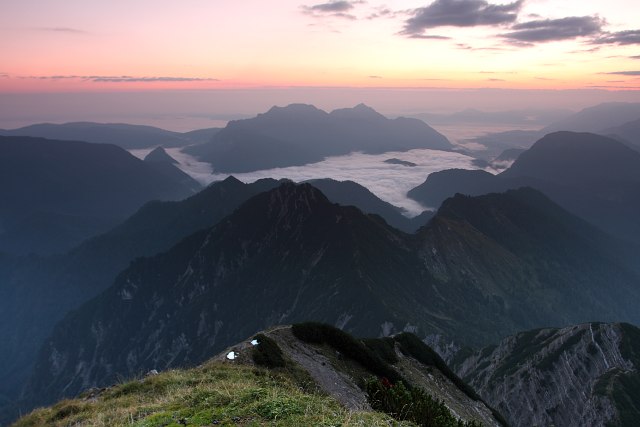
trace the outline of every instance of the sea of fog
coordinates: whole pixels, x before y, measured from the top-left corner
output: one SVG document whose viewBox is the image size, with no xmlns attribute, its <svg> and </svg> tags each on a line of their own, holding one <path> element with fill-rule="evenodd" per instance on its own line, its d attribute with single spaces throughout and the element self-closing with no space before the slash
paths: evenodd
<svg viewBox="0 0 640 427">
<path fill-rule="evenodd" d="M 450 168 L 478 169 L 472 165 L 473 158 L 459 153 L 424 149 L 416 149 L 404 152 L 389 152 L 382 154 L 374 154 L 353 153 L 341 156 L 329 157 L 322 161 L 308 165 L 269 169 L 245 173 L 233 173 L 234 177 L 248 184 L 262 178 L 289 179 L 295 182 L 323 178 L 329 178 L 340 181 L 349 180 L 356 182 L 366 187 L 379 198 L 404 209 L 407 216 L 419 215 L 423 210 L 436 208 L 424 206 L 406 197 L 408 191 L 423 182 L 430 173 Z M 179 162 L 179 168 L 204 185 L 224 179 L 231 174 L 215 173 L 208 163 L 199 162 L 191 156 L 181 152 L 179 147 L 165 150 Z M 385 160 L 393 158 L 414 163 L 416 167 L 385 163 Z M 150 150 L 131 150 L 131 153 L 142 159 Z"/>
</svg>

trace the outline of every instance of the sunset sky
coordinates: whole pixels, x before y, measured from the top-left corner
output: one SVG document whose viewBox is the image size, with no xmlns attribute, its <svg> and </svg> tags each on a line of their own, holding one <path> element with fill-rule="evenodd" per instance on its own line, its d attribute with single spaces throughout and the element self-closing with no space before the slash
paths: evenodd
<svg viewBox="0 0 640 427">
<path fill-rule="evenodd" d="M 408 0 L 388 2 L 374 0 L 321 2 L 292 0 L 265 1 L 249 0 L 110 0 L 24 0 L 3 2 L 0 18 L 0 94 L 7 102 L 15 94 L 164 91 L 169 90 L 246 90 L 282 88 L 386 88 L 562 90 L 640 90 L 640 2 L 634 0 L 521 0 L 510 2 L 488 2 L 484 0 Z"/>
</svg>

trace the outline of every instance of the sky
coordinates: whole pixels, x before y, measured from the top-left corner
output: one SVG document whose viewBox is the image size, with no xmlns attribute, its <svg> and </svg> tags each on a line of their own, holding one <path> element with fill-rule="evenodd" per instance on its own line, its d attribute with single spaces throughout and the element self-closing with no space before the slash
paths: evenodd
<svg viewBox="0 0 640 427">
<path fill-rule="evenodd" d="M 153 109 L 158 109 L 141 93 L 182 93 L 184 111 L 197 115 L 202 92 L 215 109 L 200 109 L 201 114 L 224 116 L 256 113 L 266 105 L 303 100 L 332 108 L 368 100 L 384 112 L 400 112 L 403 95 L 430 97 L 433 101 L 409 104 L 406 108 L 433 110 L 449 95 L 498 93 L 508 102 L 510 94 L 522 102 L 535 92 L 574 94 L 563 102 L 578 109 L 595 100 L 639 100 L 640 94 L 640 3 L 636 0 L 521 0 L 496 2 L 481 0 L 337 0 L 280 0 L 273 2 L 246 0 L 110 0 L 25 0 L 1 2 L 0 32 L 0 112 L 17 110 L 9 119 L 16 122 L 52 118 L 55 122 L 71 115 L 74 106 L 65 104 L 70 94 L 84 100 L 74 107 L 87 115 L 87 104 L 95 105 L 103 94 L 128 94 L 109 104 L 109 114 L 96 110 L 95 117 L 107 117 L 118 110 L 117 103 L 129 105 L 133 98 Z M 322 90 L 341 92 L 329 100 Z M 165 113 L 176 115 L 180 110 L 175 106 Z M 462 107 L 464 96 L 460 100 L 452 109 Z M 344 89 L 352 95 L 343 97 Z M 486 105 L 489 110 L 501 107 Z"/>
</svg>

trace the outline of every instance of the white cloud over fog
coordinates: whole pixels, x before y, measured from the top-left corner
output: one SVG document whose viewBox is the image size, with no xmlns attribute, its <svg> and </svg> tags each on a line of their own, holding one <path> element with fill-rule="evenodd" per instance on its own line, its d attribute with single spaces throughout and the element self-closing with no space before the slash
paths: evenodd
<svg viewBox="0 0 640 427">
<path fill-rule="evenodd" d="M 350 180 L 358 183 L 366 187 L 381 199 L 405 209 L 408 216 L 416 216 L 427 208 L 406 197 L 406 193 L 412 188 L 422 183 L 430 173 L 446 169 L 455 168 L 476 169 L 472 164 L 472 158 L 459 153 L 420 149 L 404 152 L 390 152 L 377 155 L 354 153 L 344 156 L 330 157 L 320 162 L 308 165 L 264 170 L 247 173 L 232 174 L 238 179 L 246 183 L 250 183 L 262 178 L 287 179 L 297 182 L 313 179 L 330 178 L 341 181 Z M 180 162 L 181 169 L 204 184 L 225 179 L 229 174 L 211 173 L 211 165 L 194 160 L 191 156 L 180 152 L 179 149 L 167 149 L 168 154 Z M 414 167 L 385 163 L 384 160 L 395 158 L 415 163 Z M 144 158 L 144 152 L 138 150 L 133 154 Z"/>
</svg>

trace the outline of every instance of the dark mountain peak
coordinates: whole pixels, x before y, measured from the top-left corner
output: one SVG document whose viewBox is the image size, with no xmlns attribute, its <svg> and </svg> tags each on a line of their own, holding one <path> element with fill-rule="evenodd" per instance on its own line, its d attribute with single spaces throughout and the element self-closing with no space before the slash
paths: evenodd
<svg viewBox="0 0 640 427">
<path fill-rule="evenodd" d="M 317 189 L 309 184 L 297 184 L 290 182 L 284 182 L 274 189 L 270 191 L 257 196 L 252 199 L 245 205 L 241 208 L 249 212 L 260 212 L 268 217 L 278 217 L 279 219 L 285 216 L 305 216 L 313 212 L 322 207 L 331 206 L 331 202 Z"/>
<path fill-rule="evenodd" d="M 313 117 L 315 118 L 325 116 L 327 113 L 310 104 L 294 103 L 283 107 L 275 106 L 269 109 L 266 113 L 260 114 L 256 117 L 261 118 L 282 118 Z"/>
<path fill-rule="evenodd" d="M 163 147 L 159 146 L 145 156 L 144 161 L 154 163 L 161 163 L 178 164 L 178 162 L 165 151 Z"/>
<path fill-rule="evenodd" d="M 243 184 L 242 181 L 241 181 L 234 176 L 233 175 L 229 175 L 228 177 L 221 181 L 223 183 L 227 185 L 232 185 Z"/>
<path fill-rule="evenodd" d="M 500 183 L 496 176 L 483 170 L 449 169 L 429 174 L 425 182 L 407 192 L 408 197 L 423 203 L 428 206 L 436 208 L 446 199 L 452 195 L 458 192 L 474 196 L 484 194 L 501 189 Z"/>
<path fill-rule="evenodd" d="M 522 187 L 517 189 L 511 189 L 504 192 L 498 192 L 477 196 L 472 196 L 458 193 L 444 201 L 438 210 L 437 214 L 448 216 L 465 217 L 467 212 L 476 212 L 483 209 L 483 207 L 488 207 L 493 210 L 500 209 L 511 209 L 524 202 L 531 204 L 535 204 L 546 203 L 550 206 L 557 206 L 541 192 L 531 187 Z"/>
<path fill-rule="evenodd" d="M 363 103 L 361 103 L 352 108 L 346 108 L 333 110 L 330 114 L 330 116 L 345 119 L 356 119 L 379 120 L 387 120 L 386 117 L 379 113 L 377 111 Z"/>
<path fill-rule="evenodd" d="M 571 183 L 584 185 L 593 182 L 630 181 L 640 181 L 640 154 L 615 139 L 590 133 L 582 133 L 562 131 L 549 134 L 538 141 L 527 151 L 521 154 L 511 167 L 500 175 L 510 178 L 519 177 L 528 177 L 567 183 Z"/>
</svg>

